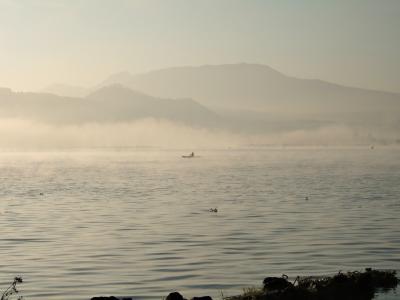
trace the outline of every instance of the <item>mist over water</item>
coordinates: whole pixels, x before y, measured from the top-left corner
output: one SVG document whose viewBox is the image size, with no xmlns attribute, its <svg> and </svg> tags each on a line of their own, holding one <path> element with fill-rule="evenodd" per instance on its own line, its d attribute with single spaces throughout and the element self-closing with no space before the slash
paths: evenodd
<svg viewBox="0 0 400 300">
<path fill-rule="evenodd" d="M 240 145 L 250 140 L 244 136 L 218 129 L 196 128 L 166 120 L 148 119 L 144 119 L 128 122 L 97 123 L 99 122 L 80 124 L 53 124 L 17 119 L 8 119 L 6 120 L 0 120 L 0 132 L 4 138 L 0 141 L 0 146 L 4 149 L 47 149 L 90 148 L 151 147 L 164 147 L 169 148 L 209 146 L 215 145 L 216 148 Z"/>
<path fill-rule="evenodd" d="M 107 151 L 5 152 L 0 153 L 0 217 L 1 239 L 0 289 L 17 274 L 23 276 L 25 282 L 20 288 L 27 299 L 87 299 L 96 295 L 134 296 L 140 299 L 159 299 L 175 289 L 190 297 L 207 294 L 217 298 L 220 291 L 227 295 L 238 293 L 243 287 L 260 283 L 265 276 L 286 274 L 291 276 L 310 274 L 319 275 L 332 274 L 340 270 L 352 270 L 367 267 L 400 269 L 400 243 L 398 232 L 400 207 L 398 202 L 400 155 L 397 148 L 302 148 L 273 147 L 261 150 L 196 150 L 197 159 L 181 159 L 188 150 Z M 217 213 L 208 212 L 213 207 L 219 208 Z"/>
<path fill-rule="evenodd" d="M 371 130 L 364 128 L 356 128 L 343 125 L 335 125 L 306 129 L 291 129 L 273 130 L 263 133 L 248 133 L 219 128 L 212 128 L 198 127 L 172 121 L 149 118 L 126 122 L 111 122 L 107 123 L 91 122 L 80 124 L 54 124 L 24 119 L 8 118 L 10 119 L 0 119 L 0 148 L 6 151 L 13 150 L 17 151 L 26 150 L 60 150 L 74 148 L 88 149 L 93 148 L 155 147 L 159 147 L 168 149 L 187 148 L 195 149 L 202 148 L 226 149 L 227 148 L 288 145 L 295 146 L 345 146 L 381 144 L 388 140 L 391 145 L 398 135 L 392 132 L 386 132 L 382 130 Z"/>
</svg>

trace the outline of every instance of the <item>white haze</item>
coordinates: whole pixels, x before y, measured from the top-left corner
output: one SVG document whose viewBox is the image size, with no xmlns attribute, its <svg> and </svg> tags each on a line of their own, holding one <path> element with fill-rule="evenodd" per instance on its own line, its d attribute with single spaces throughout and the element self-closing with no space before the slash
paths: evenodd
<svg viewBox="0 0 400 300">
<path fill-rule="evenodd" d="M 0 119 L 0 149 L 7 150 L 58 149 L 83 148 L 95 148 L 154 147 L 176 149 L 216 149 L 278 145 L 291 145 L 302 146 L 306 145 L 323 146 L 368 144 L 378 140 L 369 132 L 345 126 L 329 126 L 307 130 L 295 130 L 278 133 L 262 134 L 246 134 L 234 133 L 220 129 L 211 129 L 197 128 L 164 120 L 146 119 L 128 122 L 114 123 L 88 123 L 80 125 L 57 125 L 13 118 L 11 119 Z M 375 132 L 380 140 L 390 139 L 395 137 L 379 132 Z"/>
</svg>

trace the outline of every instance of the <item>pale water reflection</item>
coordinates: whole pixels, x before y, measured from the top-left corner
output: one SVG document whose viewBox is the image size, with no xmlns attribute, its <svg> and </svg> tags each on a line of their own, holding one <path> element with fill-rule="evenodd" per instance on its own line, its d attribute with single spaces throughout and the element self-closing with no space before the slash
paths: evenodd
<svg viewBox="0 0 400 300">
<path fill-rule="evenodd" d="M 340 270 L 353 270 L 367 267 L 400 269 L 400 237 L 399 232 L 400 198 L 400 150 L 395 148 L 307 149 L 272 148 L 261 150 L 244 150 L 196 151 L 202 158 L 182 160 L 181 155 L 189 151 L 88 151 L 25 153 L 0 153 L 0 280 L 2 288 L 18 274 L 26 281 L 19 287 L 27 299 L 86 299 L 95 295 L 117 295 L 156 299 L 176 289 L 189 296 L 210 294 L 217 297 L 222 290 L 226 295 L 237 293 L 245 286 L 259 284 L 266 275 L 332 274 Z M 209 208 L 218 208 L 218 213 L 210 212 Z"/>
</svg>

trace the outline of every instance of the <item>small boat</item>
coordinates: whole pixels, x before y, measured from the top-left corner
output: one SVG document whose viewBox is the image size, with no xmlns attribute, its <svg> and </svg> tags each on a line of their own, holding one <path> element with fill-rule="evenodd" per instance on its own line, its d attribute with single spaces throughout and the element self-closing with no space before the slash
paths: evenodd
<svg viewBox="0 0 400 300">
<path fill-rule="evenodd" d="M 182 158 L 191 158 L 195 157 L 194 152 L 193 152 L 189 155 L 182 155 Z"/>
</svg>

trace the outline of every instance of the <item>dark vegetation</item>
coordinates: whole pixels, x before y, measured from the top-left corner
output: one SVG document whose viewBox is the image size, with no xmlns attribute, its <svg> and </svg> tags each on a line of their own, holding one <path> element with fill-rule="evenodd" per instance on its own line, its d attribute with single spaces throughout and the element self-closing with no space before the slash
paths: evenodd
<svg viewBox="0 0 400 300">
<path fill-rule="evenodd" d="M 286 276 L 278 277 L 268 277 L 264 279 L 262 289 L 253 288 L 245 290 L 243 294 L 231 297 L 223 298 L 226 300 L 339 300 L 368 300 L 373 299 L 377 291 L 383 291 L 396 288 L 399 282 L 395 271 L 388 270 L 382 271 L 368 268 L 363 272 L 350 272 L 344 273 L 340 272 L 332 277 L 297 277 L 294 282 L 290 282 Z"/>
<path fill-rule="evenodd" d="M 23 281 L 21 277 L 15 277 L 13 281 L 10 285 L 3 293 L 1 297 L 1 300 L 6 300 L 10 299 L 11 296 L 15 294 L 18 294 L 19 292 L 17 289 L 17 285 L 18 283 L 22 283 Z M 22 299 L 22 296 L 19 296 L 18 299 Z"/>
</svg>

